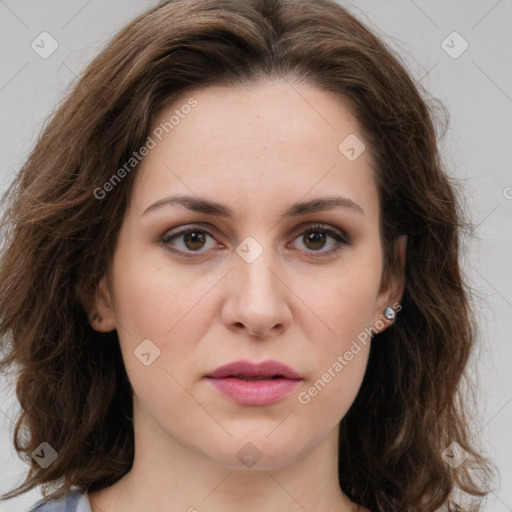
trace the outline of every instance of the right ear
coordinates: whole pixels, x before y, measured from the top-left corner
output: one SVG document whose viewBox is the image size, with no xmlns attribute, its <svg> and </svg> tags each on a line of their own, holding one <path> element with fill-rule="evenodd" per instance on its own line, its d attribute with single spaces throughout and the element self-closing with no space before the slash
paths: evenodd
<svg viewBox="0 0 512 512">
<path fill-rule="evenodd" d="M 110 332 L 116 329 L 116 323 L 111 299 L 106 280 L 106 276 L 103 276 L 97 284 L 94 294 L 90 303 L 90 308 L 87 309 L 91 326 L 93 329 L 99 332 Z"/>
</svg>

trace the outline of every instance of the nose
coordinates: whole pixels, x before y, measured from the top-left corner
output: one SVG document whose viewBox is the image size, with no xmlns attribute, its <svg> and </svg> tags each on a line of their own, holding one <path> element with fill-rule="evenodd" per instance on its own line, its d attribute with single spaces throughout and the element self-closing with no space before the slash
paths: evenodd
<svg viewBox="0 0 512 512">
<path fill-rule="evenodd" d="M 248 263 L 236 255 L 233 269 L 229 272 L 227 284 L 227 293 L 222 312 L 222 320 L 226 328 L 239 334 L 245 331 L 252 336 L 264 338 L 269 337 L 276 337 L 286 330 L 290 323 L 292 315 L 289 306 L 290 291 L 285 284 L 284 276 L 269 251 L 265 250 L 254 262 Z"/>
</svg>

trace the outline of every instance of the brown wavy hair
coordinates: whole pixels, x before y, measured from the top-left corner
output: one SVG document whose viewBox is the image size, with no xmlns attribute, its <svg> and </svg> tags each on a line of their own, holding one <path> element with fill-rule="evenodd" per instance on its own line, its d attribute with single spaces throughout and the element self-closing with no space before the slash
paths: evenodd
<svg viewBox="0 0 512 512">
<path fill-rule="evenodd" d="M 448 116 L 443 104 L 431 98 L 410 75 L 404 62 L 377 36 L 340 5 L 330 0 L 176 0 L 158 3 L 125 26 L 93 60 L 46 124 L 33 150 L 4 197 L 6 208 L 2 221 L 4 240 L 0 263 L 0 331 L 4 372 L 15 365 L 16 393 L 21 406 L 13 436 L 16 452 L 31 465 L 24 483 L 1 497 L 8 500 L 41 484 L 45 498 L 59 498 L 73 486 L 91 492 L 112 485 L 131 469 L 134 453 L 132 390 L 123 365 L 116 331 L 104 335 L 91 328 L 84 306 L 109 267 L 136 171 L 131 172 L 101 200 L 94 195 L 146 140 L 155 114 L 185 92 L 214 85 L 241 85 L 275 78 L 307 83 L 338 95 L 348 103 L 361 126 L 374 168 L 379 194 L 385 275 L 400 268 L 392 244 L 400 234 L 408 236 L 402 309 L 393 325 L 373 338 L 367 370 L 358 395 L 340 425 L 339 484 L 350 499 L 374 511 L 386 511 L 479 510 L 495 466 L 478 451 L 469 427 L 473 412 L 466 367 L 477 338 L 470 298 L 459 260 L 463 235 L 472 229 L 465 217 L 457 183 L 446 173 L 438 145 L 441 131 L 437 122 L 438 106 Z M 29 455 L 44 441 L 59 451 L 57 460 L 44 470 Z M 446 463 L 441 452 L 455 440 L 470 457 L 456 469 Z M 451 494 L 457 488 L 476 500 L 473 508 L 457 503 Z"/>
</svg>

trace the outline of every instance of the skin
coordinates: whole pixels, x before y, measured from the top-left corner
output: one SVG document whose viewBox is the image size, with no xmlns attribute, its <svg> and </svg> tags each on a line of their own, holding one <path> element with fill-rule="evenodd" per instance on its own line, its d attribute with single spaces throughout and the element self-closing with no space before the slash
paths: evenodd
<svg viewBox="0 0 512 512">
<path fill-rule="evenodd" d="M 92 326 L 103 333 L 117 328 L 125 365 L 134 391 L 135 460 L 132 470 L 114 485 L 89 495 L 93 512 L 133 512 L 143 510 L 190 511 L 362 511 L 339 489 L 337 469 L 338 425 L 354 401 L 365 374 L 370 344 L 359 343 L 361 349 L 307 405 L 298 400 L 350 347 L 365 327 L 378 325 L 382 331 L 391 323 L 382 316 L 385 307 L 399 302 L 403 292 L 403 277 L 397 276 L 382 284 L 383 258 L 379 228 L 378 196 L 368 150 L 351 162 L 337 149 L 341 141 L 351 133 L 364 140 L 361 129 L 345 104 L 337 97 L 306 84 L 273 81 L 242 87 L 211 87 L 185 95 L 160 114 L 153 127 L 167 120 L 192 95 L 198 103 L 142 161 L 121 229 L 109 280 L 106 275 L 98 285 L 91 313 L 99 312 Z M 203 377 L 220 366 L 239 359 L 281 361 L 299 372 L 304 379 L 297 389 L 278 403 L 265 406 L 242 406 L 219 394 Z M 168 205 L 143 214 L 152 203 L 179 193 L 221 202 L 233 211 L 233 218 L 222 218 Z M 342 195 L 360 206 L 363 212 L 343 207 L 287 218 L 282 213 L 294 202 Z M 303 231 L 316 223 L 346 233 L 352 243 L 340 245 L 340 251 L 321 257 L 338 243 L 330 236 L 312 243 Z M 212 234 L 197 242 L 181 235 L 164 245 L 159 239 L 172 229 L 198 224 Z M 133 353 L 143 339 L 149 339 L 160 349 L 160 356 L 146 367 Z M 264 250 L 256 260 L 248 264 L 235 250 L 250 235 Z M 236 454 L 250 441 L 262 457 L 250 468 Z M 194 257 L 181 257 L 169 250 L 171 246 Z M 397 248 L 405 258 L 404 239 L 398 240 Z"/>
</svg>

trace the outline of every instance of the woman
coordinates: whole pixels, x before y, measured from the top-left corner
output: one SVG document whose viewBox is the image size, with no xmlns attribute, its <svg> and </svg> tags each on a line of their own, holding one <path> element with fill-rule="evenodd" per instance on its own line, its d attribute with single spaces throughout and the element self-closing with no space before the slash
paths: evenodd
<svg viewBox="0 0 512 512">
<path fill-rule="evenodd" d="M 363 511 L 478 510 L 492 467 L 473 444 L 460 391 L 475 335 L 469 298 L 458 260 L 459 239 L 465 227 L 454 184 L 442 168 L 431 109 L 397 57 L 345 9 L 330 0 L 268 1 L 177 0 L 160 3 L 127 25 L 94 60 L 53 117 L 7 195 L 8 208 L 4 220 L 6 242 L 0 265 L 0 332 L 5 347 L 4 368 L 17 364 L 17 395 L 23 411 L 16 429 L 16 450 L 32 464 L 25 483 L 3 497 L 8 499 L 43 483 L 46 499 L 31 510 L 106 512 L 152 510 L 252 510 Z"/>
</svg>

